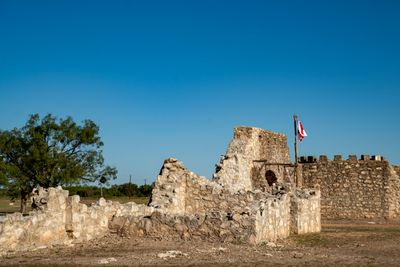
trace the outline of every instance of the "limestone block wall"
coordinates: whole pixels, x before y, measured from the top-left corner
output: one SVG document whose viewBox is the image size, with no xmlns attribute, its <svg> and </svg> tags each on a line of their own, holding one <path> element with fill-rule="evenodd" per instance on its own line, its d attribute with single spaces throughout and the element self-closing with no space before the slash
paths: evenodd
<svg viewBox="0 0 400 267">
<path fill-rule="evenodd" d="M 109 231 L 109 222 L 115 214 L 121 215 L 128 214 L 139 216 L 145 216 L 149 215 L 153 212 L 153 208 L 133 203 L 122 204 L 102 199 L 88 207 L 87 205 L 80 203 L 79 196 L 68 197 L 68 191 L 60 187 L 45 189 L 41 188 L 37 190 L 33 199 L 35 204 L 36 211 L 31 212 L 28 216 L 24 216 L 20 213 L 9 214 L 0 220 L 0 255 L 10 251 L 16 251 L 33 250 L 41 247 L 87 241 L 103 235 Z"/>
<path fill-rule="evenodd" d="M 238 127 L 234 129 L 234 135 L 233 139 L 229 145 L 226 155 L 222 157 L 220 162 L 217 166 L 213 179 L 216 182 L 220 184 L 225 188 L 232 191 L 249 190 L 253 190 L 254 188 L 252 184 L 252 169 L 255 160 L 262 160 L 271 163 L 290 163 L 289 149 L 287 145 L 287 139 L 286 135 L 252 127 Z M 279 177 L 283 176 L 283 173 L 278 172 L 275 174 Z"/>
<path fill-rule="evenodd" d="M 393 166 L 393 168 L 396 173 L 396 175 L 398 175 L 399 177 L 400 173 L 400 166 L 395 166 L 397 165 Z"/>
<path fill-rule="evenodd" d="M 157 211 L 150 216 L 146 217 L 131 216 L 127 215 L 114 217 L 111 223 L 111 229 L 116 232 L 124 236 L 150 236 L 162 238 L 204 239 L 218 241 L 237 241 L 253 243 L 258 243 L 264 241 L 272 241 L 285 238 L 289 236 L 292 222 L 291 218 L 292 214 L 291 209 L 291 195 L 287 192 L 283 190 L 278 190 L 275 195 L 270 195 L 259 192 L 253 194 L 253 200 L 242 206 L 238 207 L 229 207 L 225 210 L 221 209 L 208 210 L 202 213 L 170 214 Z M 320 219 L 318 213 L 316 219 L 311 216 L 319 210 L 317 206 L 311 211 L 297 209 L 295 213 L 299 217 L 296 221 L 296 227 L 301 227 L 302 233 L 306 233 L 310 231 L 314 232 L 320 230 Z M 302 203 L 304 207 L 315 207 L 308 202 L 319 203 L 317 200 L 319 194 L 315 192 L 312 196 L 302 199 Z M 221 199 L 214 199 L 216 208 Z M 236 195 L 231 195 L 230 199 L 234 199 Z M 308 218 L 313 222 L 306 221 Z"/>
<path fill-rule="evenodd" d="M 24 216 L 20 213 L 16 213 L 8 215 L 0 222 L 0 255 L 7 251 L 20 250 L 26 250 L 47 245 L 64 244 L 68 237 L 65 227 L 66 209 L 66 198 L 68 193 L 61 189 L 50 188 L 48 192 L 49 196 L 48 207 L 45 211 L 33 212 L 28 216 Z"/>
<path fill-rule="evenodd" d="M 117 233 L 123 236 L 149 236 L 166 239 L 171 238 L 196 239 L 202 239 L 214 241 L 230 242 L 235 241 L 254 243 L 258 243 L 264 241 L 273 241 L 278 239 L 285 238 L 290 234 L 290 198 L 288 194 L 277 197 L 270 197 L 266 199 L 254 201 L 248 208 L 246 212 L 241 213 L 235 212 L 228 212 L 221 210 L 206 211 L 205 213 L 187 214 L 181 215 L 164 213 L 156 211 L 149 217 L 125 215 L 121 216 L 114 216 L 110 224 L 110 228 Z"/>
<path fill-rule="evenodd" d="M 398 166 L 392 166 L 388 165 L 390 166 L 386 169 L 389 182 L 389 187 L 387 196 L 387 200 L 389 204 L 389 218 L 400 218 L 400 167 Z"/>
<path fill-rule="evenodd" d="M 222 185 L 199 176 L 187 170 L 181 162 L 175 159 L 167 159 L 157 180 L 152 196 L 152 200 L 149 205 L 155 209 L 157 213 L 145 218 L 139 218 L 135 216 L 122 216 L 114 217 L 112 224 L 115 231 L 129 235 L 176 236 L 191 238 L 198 236 L 205 236 L 212 239 L 223 240 L 238 240 L 255 243 L 267 240 L 274 240 L 287 237 L 290 233 L 291 223 L 296 223 L 293 227 L 295 233 L 320 232 L 320 220 L 319 191 L 314 190 L 298 191 L 297 201 L 291 201 L 291 192 L 290 185 L 275 184 L 268 193 L 260 190 L 247 191 L 243 190 L 237 191 L 226 190 Z M 181 201 L 178 206 L 174 206 L 176 198 Z M 296 209 L 291 212 L 291 202 Z M 168 183 L 167 187 L 163 186 L 164 182 Z M 296 217 L 291 221 L 291 216 Z"/>
<path fill-rule="evenodd" d="M 267 163 L 263 162 L 254 162 L 251 171 L 251 175 L 253 191 L 259 189 L 266 192 L 270 192 L 272 189 L 271 185 L 275 182 L 282 183 L 294 183 L 294 170 L 295 172 L 294 166 L 284 165 L 271 165 Z"/>
<path fill-rule="evenodd" d="M 303 190 L 297 189 L 293 194 L 291 201 L 291 232 L 297 234 L 316 233 L 321 231 L 321 224 L 320 201 L 320 191 L 307 189 Z"/>
<path fill-rule="evenodd" d="M 110 224 L 110 228 L 117 233 L 123 236 L 148 236 L 164 239 L 202 240 L 229 242 L 235 241 L 250 242 L 255 235 L 254 220 L 249 216 L 245 216 L 239 221 L 235 218 L 227 217 L 225 212 L 216 211 L 205 214 L 197 215 L 173 215 L 165 213 L 155 212 L 150 216 L 145 218 L 141 217 L 127 215 L 123 216 L 114 217 Z"/>
<path fill-rule="evenodd" d="M 161 173 L 158 177 L 153 190 L 151 201 L 149 205 L 162 213 L 167 213 L 173 215 L 204 214 L 208 212 L 221 211 L 227 213 L 240 213 L 247 212 L 249 203 L 254 200 L 254 193 L 245 191 L 233 192 L 226 190 L 220 185 L 203 177 L 199 176 L 185 168 L 183 163 L 173 158 L 164 161 Z"/>
<path fill-rule="evenodd" d="M 222 188 L 219 184 L 210 181 L 206 178 L 189 171 L 183 164 L 183 163 L 174 158 L 170 158 L 165 160 L 159 176 L 157 177 L 149 206 L 154 208 L 163 213 L 167 213 L 171 214 L 180 215 L 196 213 L 202 213 L 206 210 L 212 209 L 215 204 L 214 200 L 215 196 L 221 194 Z"/>
<path fill-rule="evenodd" d="M 342 156 L 335 156 L 334 160 L 328 160 L 327 156 L 322 156 L 318 159 L 302 163 L 303 186 L 307 187 L 320 186 L 321 194 L 321 210 L 322 218 L 327 219 L 391 219 L 399 216 L 399 177 L 396 173 L 394 168 L 385 160 L 380 157 L 374 157 L 370 159 L 368 156 L 364 156 L 359 161 L 356 156 L 352 155 L 346 160 L 342 160 Z"/>
<path fill-rule="evenodd" d="M 256 210 L 255 221 L 255 235 L 254 240 L 251 241 L 254 243 L 258 243 L 264 241 L 273 241 L 278 239 L 282 239 L 288 237 L 290 233 L 290 198 L 289 194 L 285 194 L 279 197 L 271 197 L 267 199 L 261 200 L 255 205 L 259 205 Z"/>
</svg>

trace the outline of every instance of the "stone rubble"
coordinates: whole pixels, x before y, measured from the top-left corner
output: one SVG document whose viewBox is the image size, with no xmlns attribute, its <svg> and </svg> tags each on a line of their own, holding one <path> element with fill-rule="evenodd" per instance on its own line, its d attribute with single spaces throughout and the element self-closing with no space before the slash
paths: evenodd
<svg viewBox="0 0 400 267">
<path fill-rule="evenodd" d="M 185 257 L 189 255 L 186 253 L 180 252 L 182 251 L 170 250 L 172 251 L 168 251 L 164 253 L 159 253 L 158 252 L 157 257 L 164 259 L 170 258 L 174 258 L 178 256 L 183 256 Z"/>
</svg>

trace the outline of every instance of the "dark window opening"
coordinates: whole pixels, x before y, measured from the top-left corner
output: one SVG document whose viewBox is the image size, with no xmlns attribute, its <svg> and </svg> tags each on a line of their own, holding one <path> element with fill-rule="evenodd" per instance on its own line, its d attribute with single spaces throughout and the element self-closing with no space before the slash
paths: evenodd
<svg viewBox="0 0 400 267">
<path fill-rule="evenodd" d="M 276 184 L 277 178 L 274 172 L 269 170 L 268 170 L 265 175 L 267 181 L 269 186 L 272 186 L 275 182 Z"/>
</svg>

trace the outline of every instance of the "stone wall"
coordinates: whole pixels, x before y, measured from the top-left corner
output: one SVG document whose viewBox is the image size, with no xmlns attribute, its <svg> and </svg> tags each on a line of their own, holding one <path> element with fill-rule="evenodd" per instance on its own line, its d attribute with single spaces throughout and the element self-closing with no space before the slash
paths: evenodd
<svg viewBox="0 0 400 267">
<path fill-rule="evenodd" d="M 347 160 L 343 160 L 341 156 L 335 156 L 334 160 L 328 160 L 327 156 L 322 156 L 318 159 L 311 157 L 303 157 L 302 172 L 304 186 L 311 187 L 315 185 L 319 185 L 321 190 L 321 214 L 324 219 L 389 219 L 398 217 L 400 209 L 399 200 L 400 182 L 399 177 L 392 166 L 380 156 L 373 157 L 363 156 L 359 161 L 355 155 L 351 155 Z"/>
<path fill-rule="evenodd" d="M 56 245 L 65 245 L 87 241 L 97 237 L 100 237 L 109 231 L 109 222 L 114 215 L 122 215 L 127 214 L 139 216 L 144 216 L 149 215 L 153 212 L 153 208 L 133 203 L 122 204 L 102 199 L 90 206 L 80 203 L 79 195 L 69 197 L 68 191 L 59 187 L 46 189 L 40 188 L 36 190 L 33 199 L 33 205 L 36 209 L 27 216 L 24 216 L 20 213 L 9 214 L 0 220 L 0 255 L 10 251 L 20 251 L 29 250 Z"/>
<path fill-rule="evenodd" d="M 251 177 L 253 190 L 259 189 L 265 192 L 271 192 L 273 183 L 294 183 L 294 173 L 295 169 L 294 166 L 287 164 L 271 164 L 267 162 L 253 162 L 253 166 L 251 170 Z"/>
<path fill-rule="evenodd" d="M 279 197 L 271 196 L 268 198 L 254 201 L 244 212 L 228 212 L 216 209 L 207 211 L 204 213 L 183 214 L 176 215 L 164 213 L 158 211 L 147 217 L 130 216 L 128 215 L 114 217 L 110 225 L 114 231 L 124 236 L 150 236 L 164 239 L 166 238 L 201 239 L 226 242 L 239 241 L 237 242 L 258 243 L 264 241 L 272 241 L 288 237 L 290 233 L 290 197 L 287 193 Z"/>
<path fill-rule="evenodd" d="M 65 222 L 67 203 L 66 199 L 68 194 L 65 190 L 52 188 L 48 192 L 49 198 L 46 200 L 48 209 L 41 211 L 33 212 L 28 216 L 24 217 L 21 213 L 16 213 L 8 215 L 0 222 L 0 255 L 6 251 L 19 250 L 26 250 L 43 246 L 59 244 L 65 244 L 68 239 L 68 234 L 65 227 Z"/>
<path fill-rule="evenodd" d="M 228 147 L 226 155 L 222 157 L 220 162 L 217 166 L 213 179 L 215 181 L 223 186 L 227 189 L 233 191 L 257 189 L 258 185 L 263 184 L 263 181 L 259 182 L 254 177 L 254 165 L 255 161 L 262 161 L 266 163 L 284 163 L 289 164 L 290 160 L 289 149 L 287 145 L 287 139 L 286 135 L 252 127 L 238 127 L 234 129 L 234 136 Z M 282 181 L 285 174 L 282 170 L 275 169 L 271 166 L 278 181 Z M 266 180 L 263 174 L 261 179 Z"/>
<path fill-rule="evenodd" d="M 301 190 L 297 189 L 294 193 L 293 197 L 291 199 L 291 232 L 297 234 L 313 233 L 321 231 L 321 223 L 320 200 L 320 196 L 321 194 L 319 190 L 308 190 L 310 189 Z"/>
<path fill-rule="evenodd" d="M 187 170 L 181 162 L 172 158 L 165 161 L 160 174 L 157 179 L 150 204 L 160 214 L 155 217 L 143 218 L 138 218 L 134 216 L 116 217 L 113 223 L 117 232 L 131 235 L 174 236 L 183 236 L 187 238 L 195 238 L 201 236 L 222 241 L 231 240 L 237 240 L 249 242 L 259 242 L 267 240 L 274 240 L 287 237 L 292 229 L 294 233 L 300 233 L 319 232 L 321 228 L 320 223 L 320 211 L 319 200 L 320 194 L 318 190 L 295 190 L 296 201 L 292 201 L 291 184 L 274 183 L 266 193 L 261 190 L 244 191 L 246 190 L 235 191 L 227 190 L 215 181 L 210 181 Z M 296 208 L 292 211 L 292 204 Z M 179 205 L 174 204 L 179 201 Z M 291 219 L 292 215 L 296 219 Z"/>
<path fill-rule="evenodd" d="M 112 229 L 116 232 L 124 236 L 150 236 L 164 239 L 173 238 L 192 239 L 194 240 L 199 239 L 226 242 L 238 241 L 239 242 L 256 243 L 267 240 L 274 240 L 284 238 L 288 236 L 290 232 L 289 217 L 290 202 L 288 194 L 279 199 L 267 199 L 263 201 L 257 201 L 244 213 L 228 213 L 224 211 L 216 210 L 198 214 L 174 215 L 166 213 L 154 212 L 150 217 L 124 216 L 115 216 L 110 224 Z"/>
<path fill-rule="evenodd" d="M 290 235 L 290 198 L 289 194 L 285 194 L 277 198 L 270 198 L 260 201 L 260 203 L 257 203 L 258 209 L 256 213 L 255 222 L 255 229 L 256 235 L 253 243 L 258 243 L 263 241 L 267 241 L 280 239 L 284 239 Z"/>
<path fill-rule="evenodd" d="M 400 167 L 398 166 L 389 166 L 389 168 L 387 168 L 387 174 L 389 178 L 389 187 L 388 194 L 386 197 L 389 204 L 389 218 L 400 218 Z"/>
<path fill-rule="evenodd" d="M 396 173 L 396 175 L 400 176 L 400 166 L 398 166 L 394 165 L 393 168 Z"/>
<path fill-rule="evenodd" d="M 226 190 L 218 183 L 209 180 L 190 171 L 184 167 L 183 163 L 173 158 L 165 160 L 161 172 L 156 181 L 152 194 L 152 198 L 149 205 L 163 213 L 168 213 L 172 215 L 203 214 L 207 212 L 221 211 L 228 212 L 235 212 L 240 213 L 245 212 L 248 207 L 248 203 L 254 200 L 254 193 L 243 191 L 233 192 Z"/>
</svg>

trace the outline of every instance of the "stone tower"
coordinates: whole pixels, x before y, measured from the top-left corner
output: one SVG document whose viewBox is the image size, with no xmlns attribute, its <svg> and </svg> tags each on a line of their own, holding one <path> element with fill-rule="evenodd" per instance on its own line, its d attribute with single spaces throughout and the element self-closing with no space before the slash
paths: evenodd
<svg viewBox="0 0 400 267">
<path fill-rule="evenodd" d="M 286 135 L 265 130 L 253 127 L 238 127 L 234 129 L 234 136 L 229 145 L 226 155 L 222 156 L 221 160 L 216 169 L 213 180 L 232 191 L 261 189 L 263 191 L 267 191 L 272 184 L 278 181 L 287 181 L 290 171 L 291 166 L 289 150 Z"/>
</svg>

